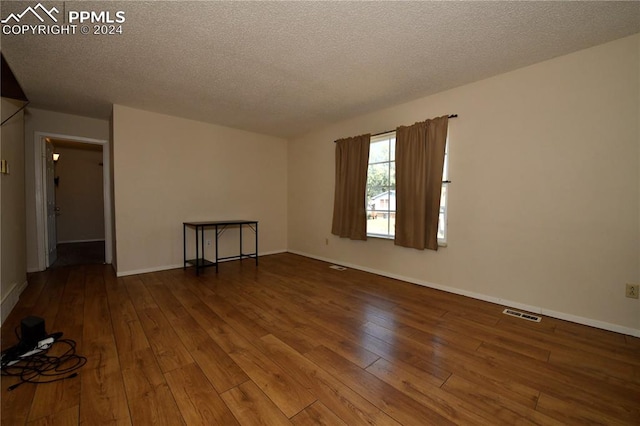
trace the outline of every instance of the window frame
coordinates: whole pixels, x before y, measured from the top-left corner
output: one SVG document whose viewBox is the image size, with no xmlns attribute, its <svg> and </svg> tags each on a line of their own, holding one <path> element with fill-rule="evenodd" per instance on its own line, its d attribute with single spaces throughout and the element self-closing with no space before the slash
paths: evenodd
<svg viewBox="0 0 640 426">
<path fill-rule="evenodd" d="M 371 212 L 379 212 L 383 214 L 387 214 L 387 234 L 375 233 L 370 233 L 367 225 L 367 237 L 393 240 L 395 237 L 395 228 L 393 234 L 390 234 L 391 226 L 391 214 L 396 212 L 395 208 L 391 211 L 391 191 L 395 192 L 395 176 L 391 179 L 392 162 L 394 164 L 393 169 L 395 174 L 395 146 L 393 148 L 393 161 L 391 152 L 392 154 L 391 139 L 394 145 L 396 141 L 396 131 L 391 131 L 370 137 L 370 150 L 369 152 L 371 160 L 371 144 L 378 143 L 388 140 L 389 152 L 389 156 L 388 160 L 371 162 L 369 159 L 367 172 L 369 172 L 369 168 L 373 165 L 388 164 L 388 174 L 389 184 L 386 188 L 386 190 L 389 194 L 387 206 L 386 210 L 369 209 L 369 204 L 365 206 L 368 221 L 370 211 Z M 369 200 L 365 196 L 365 203 Z M 369 188 L 368 181 L 367 183 L 367 189 Z M 392 181 L 394 185 L 390 185 Z"/>
<path fill-rule="evenodd" d="M 440 211 L 444 208 L 443 217 L 443 238 L 438 237 L 438 245 L 442 247 L 446 247 L 448 238 L 448 220 L 449 198 L 449 184 L 451 183 L 449 173 L 450 169 L 449 164 L 449 131 L 447 135 L 445 147 L 445 152 L 443 172 L 441 191 L 444 190 L 444 199 L 441 194 Z M 440 220 L 439 225 L 440 227 Z"/>
<path fill-rule="evenodd" d="M 442 247 L 446 247 L 448 242 L 448 221 L 449 199 L 449 186 L 450 182 L 449 171 L 449 160 L 450 156 L 449 149 L 449 134 L 447 134 L 441 191 L 444 191 L 444 197 L 441 195 L 438 226 L 440 227 L 440 212 L 442 212 L 443 238 L 438 237 L 438 245 Z M 395 176 L 391 180 L 391 163 L 395 164 L 395 154 L 391 161 L 391 142 L 389 142 L 389 150 L 390 156 L 388 161 L 368 162 L 368 173 L 370 165 L 383 164 L 389 164 L 389 183 L 394 182 L 393 189 L 391 183 L 386 191 L 395 191 Z M 397 143 L 396 136 L 396 131 L 392 131 L 370 137 L 370 144 L 393 139 L 393 143 Z M 369 232 L 367 223 L 367 238 L 375 238 L 393 240 L 395 237 L 395 228 L 393 234 L 388 233 L 386 234 L 373 233 Z M 390 203 L 388 203 L 388 207 L 386 211 L 389 215 L 387 218 L 387 228 L 390 232 L 391 224 L 390 220 L 391 211 L 395 214 L 396 210 L 390 210 Z M 369 220 L 369 212 L 373 211 L 377 212 L 382 210 L 369 209 L 369 205 L 365 205 L 365 209 L 367 214 L 367 220 Z M 369 201 L 365 196 L 365 203 Z M 367 181 L 367 189 L 370 187 Z"/>
</svg>

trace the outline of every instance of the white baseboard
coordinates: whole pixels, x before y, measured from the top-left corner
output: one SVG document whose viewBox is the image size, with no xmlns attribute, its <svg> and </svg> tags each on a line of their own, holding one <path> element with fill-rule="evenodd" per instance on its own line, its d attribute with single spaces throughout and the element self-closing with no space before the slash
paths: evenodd
<svg viewBox="0 0 640 426">
<path fill-rule="evenodd" d="M 19 284 L 15 283 L 10 290 L 6 295 L 1 302 L 0 307 L 0 324 L 4 323 L 5 320 L 18 302 L 21 294 L 27 286 L 27 281 L 23 282 L 25 283 Z"/>
<path fill-rule="evenodd" d="M 576 323 L 632 336 L 640 337 L 640 329 L 636 329 L 579 316 L 551 310 L 543 307 L 534 306 L 473 292 L 460 289 L 453 287 L 436 284 L 410 277 L 394 274 L 384 271 L 361 266 L 340 261 L 293 250 L 288 250 L 288 252 L 299 255 L 367 272 L 439 290 L 501 305 L 507 307 L 518 309 Z"/>
<path fill-rule="evenodd" d="M 166 270 L 182 268 L 184 266 L 181 264 L 176 264 L 174 265 L 166 265 L 148 268 L 124 271 L 117 271 L 116 274 L 117 277 L 121 277 L 133 275 L 143 274 L 162 271 Z"/>
<path fill-rule="evenodd" d="M 173 269 L 183 268 L 183 264 L 176 264 L 172 265 L 166 265 L 148 268 L 139 269 L 126 271 L 117 271 L 116 273 L 117 277 L 121 277 L 140 274 L 156 272 Z M 288 250 L 276 250 L 278 251 L 264 252 L 259 254 L 259 257 L 262 257 L 275 254 L 286 253 Z M 239 259 L 227 259 L 225 260 L 221 260 L 220 263 L 237 260 Z"/>
<path fill-rule="evenodd" d="M 261 257 L 278 254 L 285 253 L 289 252 L 287 251 L 289 250 L 275 250 L 277 251 L 273 251 L 261 253 L 258 255 Z"/>
</svg>

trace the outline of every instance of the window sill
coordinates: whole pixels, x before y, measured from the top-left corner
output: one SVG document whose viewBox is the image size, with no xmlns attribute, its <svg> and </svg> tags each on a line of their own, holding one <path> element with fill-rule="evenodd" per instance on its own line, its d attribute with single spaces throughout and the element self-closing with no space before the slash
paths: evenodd
<svg viewBox="0 0 640 426">
<path fill-rule="evenodd" d="M 394 236 L 383 235 L 379 234 L 367 234 L 367 238 L 373 238 L 387 240 L 394 240 Z"/>
<path fill-rule="evenodd" d="M 371 238 L 385 240 L 394 240 L 394 236 L 389 236 L 377 234 L 367 234 L 367 238 Z M 447 247 L 448 245 L 446 241 L 438 241 L 438 247 Z"/>
</svg>

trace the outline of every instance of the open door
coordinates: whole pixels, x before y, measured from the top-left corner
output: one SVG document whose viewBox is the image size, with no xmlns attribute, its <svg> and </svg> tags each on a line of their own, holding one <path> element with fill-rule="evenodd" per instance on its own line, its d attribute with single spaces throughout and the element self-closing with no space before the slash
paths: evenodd
<svg viewBox="0 0 640 426">
<path fill-rule="evenodd" d="M 54 147 L 48 140 L 46 143 L 46 152 L 45 156 L 46 168 L 46 210 L 47 224 L 46 222 L 47 232 L 47 249 L 46 268 L 50 267 L 57 259 L 57 245 L 56 222 L 55 182 L 54 184 L 55 174 L 55 164 L 53 159 Z"/>
</svg>

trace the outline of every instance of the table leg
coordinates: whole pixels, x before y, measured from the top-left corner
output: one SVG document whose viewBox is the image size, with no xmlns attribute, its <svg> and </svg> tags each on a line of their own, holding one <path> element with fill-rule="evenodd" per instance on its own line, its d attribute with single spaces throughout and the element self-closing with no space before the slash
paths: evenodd
<svg viewBox="0 0 640 426">
<path fill-rule="evenodd" d="M 202 259 L 201 267 L 204 268 L 205 264 L 205 228 L 203 225 L 201 228 L 201 245 Z"/>
<path fill-rule="evenodd" d="M 242 232 L 243 225 L 241 223 L 239 227 L 240 229 L 240 259 L 242 262 L 243 256 L 243 249 L 242 245 L 243 241 Z"/>
<path fill-rule="evenodd" d="M 186 270 L 186 229 L 186 225 L 183 224 L 183 270 Z"/>
<path fill-rule="evenodd" d="M 198 226 L 196 226 L 195 229 L 195 246 L 196 250 L 195 259 L 196 275 L 199 275 L 199 243 Z"/>
<path fill-rule="evenodd" d="M 219 262 L 218 257 L 218 225 L 215 225 L 215 263 L 216 273 L 218 273 Z"/>
</svg>

